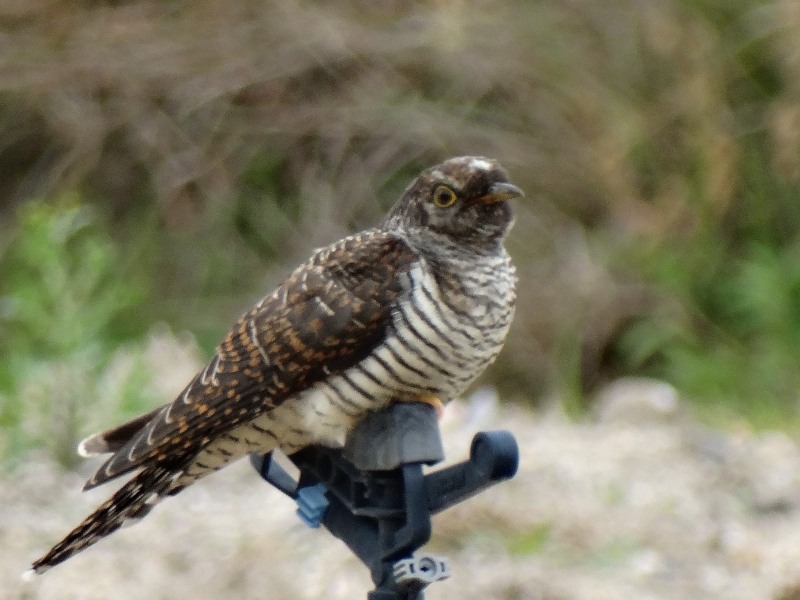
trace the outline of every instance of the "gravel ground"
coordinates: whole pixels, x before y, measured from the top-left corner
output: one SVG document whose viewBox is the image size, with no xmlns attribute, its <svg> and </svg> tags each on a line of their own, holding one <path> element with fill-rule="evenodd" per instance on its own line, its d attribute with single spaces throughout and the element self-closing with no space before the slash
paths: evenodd
<svg viewBox="0 0 800 600">
<path fill-rule="evenodd" d="M 430 551 L 450 557 L 454 577 L 427 589 L 428 600 L 487 598 L 569 600 L 699 598 L 798 600 L 800 594 L 800 453 L 795 442 L 781 433 L 713 432 L 694 423 L 671 388 L 655 381 L 628 380 L 615 383 L 599 398 L 594 418 L 575 424 L 556 412 L 538 417 L 514 407 L 496 408 L 491 391 L 479 390 L 467 402 L 451 404 L 442 423 L 449 461 L 465 459 L 470 438 L 477 430 L 508 428 L 518 437 L 522 457 L 518 477 L 436 517 Z M 143 522 L 116 534 L 32 582 L 21 582 L 20 575 L 29 564 L 111 492 L 108 488 L 78 493 L 94 462 L 78 474 L 65 474 L 44 460 L 31 460 L 24 468 L 0 481 L 0 599 L 149 599 L 363 599 L 371 586 L 367 571 L 325 530 L 309 530 L 294 515 L 294 504 L 259 480 L 247 463 L 240 462 L 163 503 Z"/>
</svg>

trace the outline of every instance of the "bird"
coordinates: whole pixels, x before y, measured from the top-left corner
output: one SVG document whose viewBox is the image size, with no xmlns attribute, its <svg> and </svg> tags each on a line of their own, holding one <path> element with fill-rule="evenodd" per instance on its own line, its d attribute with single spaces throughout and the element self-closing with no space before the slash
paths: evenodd
<svg viewBox="0 0 800 600">
<path fill-rule="evenodd" d="M 313 443 L 340 448 L 349 432 L 365 415 L 395 402 L 425 402 L 439 409 L 463 392 L 499 355 L 514 316 L 517 276 L 503 243 L 515 219 L 509 200 L 525 195 L 495 159 L 462 155 L 424 170 L 404 191 L 379 225 L 312 252 L 311 257 L 236 322 L 213 356 L 172 402 L 81 442 L 77 451 L 83 456 L 110 455 L 83 488 L 87 490 L 133 472 L 133 477 L 42 557 L 35 561 L 29 574 L 41 574 L 121 528 L 142 519 L 162 499 L 174 495 L 205 476 L 250 453 L 265 453 L 278 449 L 289 455 Z"/>
</svg>

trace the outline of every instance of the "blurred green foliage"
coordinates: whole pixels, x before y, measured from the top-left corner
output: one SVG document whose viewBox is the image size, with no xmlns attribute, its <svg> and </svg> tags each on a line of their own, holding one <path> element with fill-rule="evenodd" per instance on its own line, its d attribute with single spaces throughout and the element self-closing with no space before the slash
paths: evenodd
<svg viewBox="0 0 800 600">
<path fill-rule="evenodd" d="M 549 524 L 545 523 L 541 523 L 529 530 L 515 532 L 510 535 L 506 542 L 510 553 L 517 556 L 526 556 L 542 552 L 548 542 L 551 538 L 551 528 Z"/>
<path fill-rule="evenodd" d="M 98 364 L 107 358 L 107 352 L 125 338 L 133 311 L 146 299 L 146 292 L 140 281 L 133 280 L 124 272 L 118 255 L 120 250 L 107 232 L 103 231 L 92 208 L 82 204 L 76 195 L 61 196 L 50 204 L 30 202 L 20 209 L 19 228 L 0 265 L 4 292 L 4 343 L 6 351 L 45 360 L 57 359 L 76 354 L 96 355 Z"/>
<path fill-rule="evenodd" d="M 671 309 L 655 311 L 627 327 L 616 342 L 615 352 L 623 371 L 646 374 L 666 379 L 695 399 L 703 402 L 707 411 L 744 415 L 760 428 L 790 422 L 795 428 L 800 422 L 800 266 L 800 186 L 788 182 L 764 164 L 763 153 L 750 153 L 739 176 L 746 191 L 734 200 L 736 207 L 722 220 L 710 216 L 698 221 L 698 227 L 685 236 L 642 250 L 643 243 L 625 249 L 622 263 L 670 294 L 677 302 Z"/>
<path fill-rule="evenodd" d="M 45 445 L 65 464 L 75 464 L 75 446 L 83 430 L 87 414 L 96 403 L 97 384 L 120 345 L 141 338 L 142 330 L 134 312 L 147 298 L 144 281 L 126 272 L 118 246 L 100 224 L 93 209 L 81 203 L 77 194 L 66 194 L 49 203 L 29 202 L 21 208 L 16 231 L 0 260 L 0 333 L 0 422 L 7 437 L 5 452 L 15 456 L 22 448 Z M 142 386 L 132 379 L 127 397 L 141 395 Z M 139 411 L 147 404 L 134 400 L 132 410 Z"/>
</svg>

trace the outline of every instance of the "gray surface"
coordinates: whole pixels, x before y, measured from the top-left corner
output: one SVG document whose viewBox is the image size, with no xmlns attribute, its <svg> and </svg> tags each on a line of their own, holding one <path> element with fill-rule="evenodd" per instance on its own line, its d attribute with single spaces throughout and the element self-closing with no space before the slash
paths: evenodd
<svg viewBox="0 0 800 600">
<path fill-rule="evenodd" d="M 391 470 L 403 463 L 419 462 L 431 464 L 444 460 L 444 452 L 435 410 L 431 405 L 415 402 L 398 402 L 383 410 L 370 414 L 357 425 L 348 437 L 344 450 L 344 456 L 361 471 Z"/>
</svg>

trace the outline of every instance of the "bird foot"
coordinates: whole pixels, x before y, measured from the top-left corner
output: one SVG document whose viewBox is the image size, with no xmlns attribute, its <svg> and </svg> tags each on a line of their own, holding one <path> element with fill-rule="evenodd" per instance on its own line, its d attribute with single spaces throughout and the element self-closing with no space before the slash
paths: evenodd
<svg viewBox="0 0 800 600">
<path fill-rule="evenodd" d="M 441 420 L 443 415 L 444 408 L 445 406 L 441 399 L 435 396 L 431 395 L 424 395 L 403 401 L 414 402 L 419 402 L 427 404 L 433 407 L 436 412 L 437 420 Z"/>
</svg>

